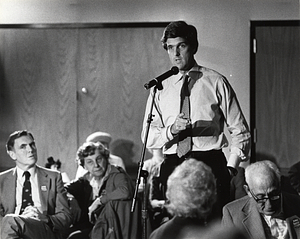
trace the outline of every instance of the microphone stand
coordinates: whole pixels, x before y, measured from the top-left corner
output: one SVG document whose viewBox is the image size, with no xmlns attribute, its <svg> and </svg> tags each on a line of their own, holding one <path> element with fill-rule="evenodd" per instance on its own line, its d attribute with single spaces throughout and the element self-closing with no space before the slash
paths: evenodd
<svg viewBox="0 0 300 239">
<path fill-rule="evenodd" d="M 152 120 L 153 115 L 152 115 L 155 97 L 157 90 L 162 90 L 163 88 L 161 82 L 162 81 L 157 81 L 156 85 L 154 87 L 152 101 L 149 114 L 148 115 L 146 131 L 144 138 L 144 142 L 140 159 L 136 182 L 134 195 L 131 210 L 131 212 L 133 212 L 135 207 L 138 190 L 139 185 L 141 176 L 144 178 L 143 188 L 143 194 L 142 215 L 142 239 L 146 239 L 147 233 L 147 219 L 148 215 L 147 208 L 148 198 L 146 192 L 146 188 L 148 173 L 146 170 L 142 170 L 144 162 L 144 158 L 146 149 L 147 142 L 149 133 L 150 125 L 153 119 Z"/>
</svg>

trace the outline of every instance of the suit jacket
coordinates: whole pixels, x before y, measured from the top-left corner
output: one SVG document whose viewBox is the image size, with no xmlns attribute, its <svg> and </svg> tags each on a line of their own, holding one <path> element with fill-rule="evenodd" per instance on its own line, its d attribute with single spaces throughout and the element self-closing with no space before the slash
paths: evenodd
<svg viewBox="0 0 300 239">
<path fill-rule="evenodd" d="M 39 187 L 39 193 L 41 204 L 42 210 L 42 214 L 49 216 L 51 221 L 53 224 L 53 229 L 59 231 L 64 229 L 70 226 L 72 218 L 71 213 L 69 209 L 67 198 L 66 191 L 63 184 L 61 174 L 45 168 L 38 166 L 36 166 L 37 179 Z M 17 179 L 16 168 L 13 168 L 1 173 L 0 174 L 0 226 L 2 223 L 2 218 L 7 214 L 15 212 L 16 202 L 16 183 Z"/>
<path fill-rule="evenodd" d="M 222 222 L 223 226 L 228 227 L 236 227 L 247 235 L 252 239 L 265 239 L 266 235 L 263 226 L 263 219 L 258 211 L 256 203 L 254 199 L 248 196 L 242 198 L 229 203 L 223 207 L 223 215 Z M 289 194 L 282 191 L 283 208 L 284 216 L 288 224 L 288 230 L 291 238 L 296 239 L 297 237 L 291 235 L 299 235 L 300 229 L 300 225 L 297 225 L 297 223 L 291 223 L 290 218 L 294 216 L 300 217 L 300 197 L 297 195 Z"/>
</svg>

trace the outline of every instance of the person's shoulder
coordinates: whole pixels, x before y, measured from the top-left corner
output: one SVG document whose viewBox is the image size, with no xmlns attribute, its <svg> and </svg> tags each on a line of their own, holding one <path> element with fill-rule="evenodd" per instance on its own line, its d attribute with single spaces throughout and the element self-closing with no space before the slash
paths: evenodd
<svg viewBox="0 0 300 239">
<path fill-rule="evenodd" d="M 230 202 L 223 207 L 226 208 L 230 210 L 232 209 L 234 210 L 238 208 L 242 208 L 243 206 L 249 202 L 250 197 L 247 195 L 243 197 Z"/>
<path fill-rule="evenodd" d="M 232 227 L 228 228 L 227 226 L 226 228 L 219 226 L 221 225 L 214 225 L 211 227 L 207 228 L 206 232 L 204 232 L 200 238 L 207 239 L 216 239 L 220 238 L 225 239 L 247 239 L 248 237 L 244 234 L 237 228 L 236 227 Z"/>
<path fill-rule="evenodd" d="M 208 76 L 216 78 L 220 78 L 221 79 L 226 77 L 217 71 L 213 69 L 207 67 L 201 66 L 200 65 L 199 69 L 203 74 L 204 76 Z"/>
<path fill-rule="evenodd" d="M 174 227 L 174 218 L 173 218 L 168 221 L 164 223 L 161 225 L 151 233 L 149 239 L 155 239 L 166 238 L 170 238 L 170 234 L 172 231 L 173 233 L 175 229 L 176 231 L 176 227 Z M 177 228 L 178 230 L 178 227 Z"/>
<path fill-rule="evenodd" d="M 60 172 L 50 169 L 37 165 L 36 166 L 37 173 L 41 173 L 46 174 L 52 177 L 58 177 L 60 174 Z"/>
<path fill-rule="evenodd" d="M 225 86 L 223 85 L 229 86 L 230 84 L 225 76 L 220 73 L 217 71 L 210 68 L 205 67 L 201 66 L 200 67 L 200 71 L 202 72 L 202 76 L 201 79 L 210 82 L 210 84 L 212 84 L 218 86 Z"/>
<path fill-rule="evenodd" d="M 0 178 L 5 177 L 10 174 L 14 172 L 15 171 L 15 167 L 13 168 L 11 168 L 6 170 L 2 172 L 0 172 Z"/>
<path fill-rule="evenodd" d="M 128 174 L 126 172 L 122 167 L 114 165 L 110 165 L 111 168 L 109 174 L 110 176 L 115 175 L 123 174 L 126 175 Z"/>
</svg>

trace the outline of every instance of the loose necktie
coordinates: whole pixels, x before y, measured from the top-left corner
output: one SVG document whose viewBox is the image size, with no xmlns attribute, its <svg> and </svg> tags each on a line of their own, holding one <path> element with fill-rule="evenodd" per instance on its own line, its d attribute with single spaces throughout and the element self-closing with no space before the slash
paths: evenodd
<svg viewBox="0 0 300 239">
<path fill-rule="evenodd" d="M 23 185 L 22 194 L 22 203 L 20 213 L 20 215 L 24 212 L 25 208 L 30 205 L 33 205 L 32 195 L 31 186 L 30 177 L 30 173 L 27 171 L 25 171 L 23 175 L 24 177 L 25 175 L 25 180 Z"/>
<path fill-rule="evenodd" d="M 191 126 L 184 130 L 179 133 L 179 135 L 177 149 L 176 151 L 179 158 L 186 155 L 191 149 L 192 144 L 191 131 Z M 189 76 L 185 75 L 183 80 L 184 80 L 181 90 L 181 96 L 180 94 L 181 100 L 181 113 L 184 113 L 184 118 L 190 119 L 190 97 L 189 80 L 188 82 Z"/>
</svg>

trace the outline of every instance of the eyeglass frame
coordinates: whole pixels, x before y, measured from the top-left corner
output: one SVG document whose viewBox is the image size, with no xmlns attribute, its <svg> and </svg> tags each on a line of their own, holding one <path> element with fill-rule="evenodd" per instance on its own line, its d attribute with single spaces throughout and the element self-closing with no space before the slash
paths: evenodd
<svg viewBox="0 0 300 239">
<path fill-rule="evenodd" d="M 249 187 L 248 185 L 244 185 L 245 189 L 246 187 L 247 189 L 248 190 L 255 201 L 260 204 L 264 203 L 268 200 L 273 201 L 279 200 L 281 197 L 281 193 L 278 195 L 276 195 L 269 197 L 270 196 L 262 198 L 261 199 L 256 196 Z"/>
</svg>

